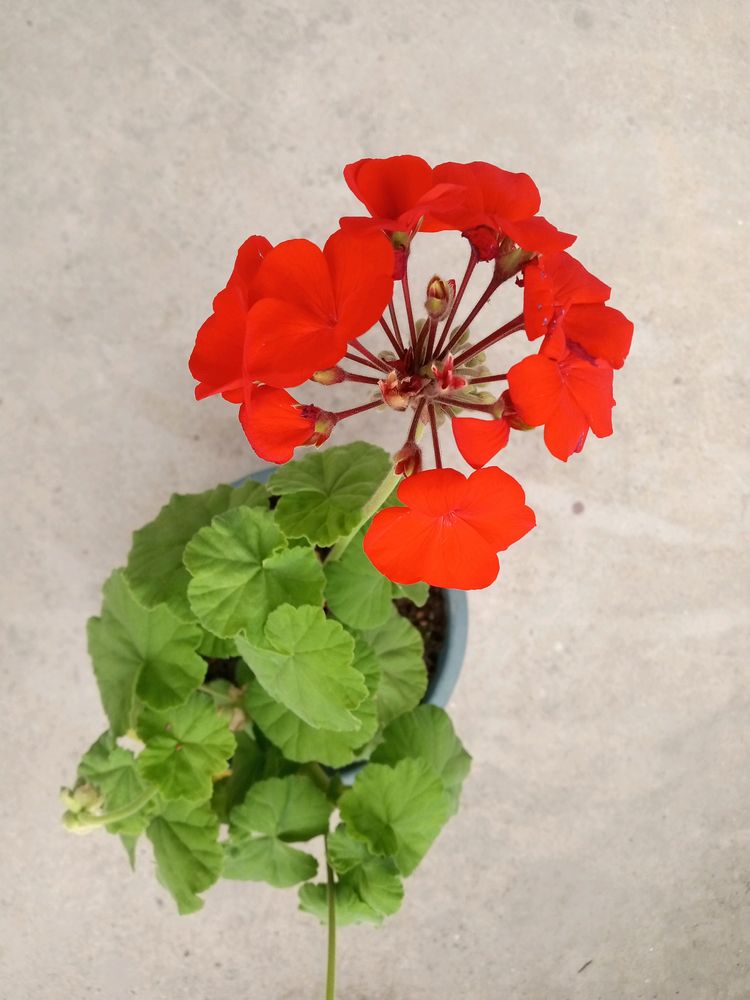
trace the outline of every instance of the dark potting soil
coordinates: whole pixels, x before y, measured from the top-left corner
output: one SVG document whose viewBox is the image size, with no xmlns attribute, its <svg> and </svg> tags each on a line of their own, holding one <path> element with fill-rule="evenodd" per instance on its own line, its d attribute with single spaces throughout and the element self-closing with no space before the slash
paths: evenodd
<svg viewBox="0 0 750 1000">
<path fill-rule="evenodd" d="M 445 603 L 442 591 L 438 588 L 430 587 L 428 599 L 424 606 L 418 607 L 410 600 L 406 598 L 396 599 L 394 603 L 399 613 L 410 621 L 421 633 L 424 643 L 424 658 L 429 680 L 433 677 L 445 636 L 446 623 L 445 610 Z M 206 682 L 222 679 L 235 684 L 237 681 L 236 674 L 237 658 L 219 659 L 212 658 L 207 660 Z"/>
</svg>

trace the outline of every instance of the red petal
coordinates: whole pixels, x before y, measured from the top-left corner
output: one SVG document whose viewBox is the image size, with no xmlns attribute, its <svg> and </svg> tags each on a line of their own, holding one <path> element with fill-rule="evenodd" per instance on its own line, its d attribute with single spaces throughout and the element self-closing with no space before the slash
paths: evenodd
<svg viewBox="0 0 750 1000">
<path fill-rule="evenodd" d="M 575 303 L 602 303 L 611 295 L 611 288 L 587 271 L 580 262 L 565 252 L 542 255 L 524 267 L 524 312 L 525 328 L 530 341 L 549 332 L 556 310 L 558 316 L 568 307 Z"/>
<path fill-rule="evenodd" d="M 560 364 L 567 388 L 596 436 L 601 438 L 613 434 L 611 409 L 615 402 L 612 394 L 613 376 L 612 368 L 607 362 L 600 360 L 593 362 L 572 355 Z"/>
<path fill-rule="evenodd" d="M 394 253 L 390 241 L 380 231 L 362 232 L 354 230 L 339 230 L 328 239 L 323 252 L 330 274 L 330 280 L 338 323 L 347 339 L 352 339 L 368 331 L 379 319 L 392 297 L 393 287 Z"/>
<path fill-rule="evenodd" d="M 335 318 L 335 304 L 328 265 L 322 251 L 308 240 L 296 239 L 281 243 L 268 254 L 259 270 L 253 290 L 256 301 L 262 298 L 275 298 L 294 304 L 324 320 L 331 321 Z"/>
<path fill-rule="evenodd" d="M 464 459 L 476 469 L 481 468 L 499 452 L 508 443 L 510 426 L 504 419 L 486 420 L 470 417 L 453 417 L 452 428 L 458 449 Z"/>
<path fill-rule="evenodd" d="M 451 513 L 461 504 L 465 489 L 466 477 L 456 470 L 450 469 L 436 469 L 411 476 L 401 482 L 398 489 L 398 499 L 408 507 L 429 517 L 438 518 Z"/>
<path fill-rule="evenodd" d="M 561 251 L 571 245 L 576 239 L 575 235 L 560 231 L 543 217 L 535 216 L 516 221 L 504 220 L 502 224 L 503 231 L 520 246 L 529 252 L 550 253 Z"/>
<path fill-rule="evenodd" d="M 523 421 L 530 426 L 538 426 L 545 423 L 554 412 L 563 392 L 563 382 L 557 362 L 542 355 L 535 355 L 524 359 L 508 370 L 508 381 L 511 397 L 516 408 Z"/>
<path fill-rule="evenodd" d="M 544 435 L 545 444 L 552 455 L 563 461 L 567 461 L 571 454 L 580 451 L 584 443 L 588 432 L 589 426 L 585 416 L 569 393 L 565 393 L 561 396 L 557 406 L 545 424 Z"/>
<path fill-rule="evenodd" d="M 245 403 L 240 407 L 239 418 L 250 445 L 259 457 L 265 460 L 280 464 L 290 460 L 296 447 L 307 443 L 314 432 L 314 419 L 303 416 L 293 397 L 282 389 L 265 386 L 251 386 Z"/>
<path fill-rule="evenodd" d="M 346 338 L 336 326 L 325 326 L 317 315 L 293 303 L 266 297 L 253 306 L 247 317 L 247 337 L 244 361 L 244 372 L 246 380 L 262 382 L 278 387 L 289 387 L 298 385 L 310 378 L 314 371 L 334 366 L 346 351 Z"/>
<path fill-rule="evenodd" d="M 237 255 L 233 270 L 226 287 L 236 287 L 241 294 L 248 309 L 254 300 L 251 295 L 251 287 L 255 279 L 261 263 L 272 248 L 271 243 L 264 237 L 255 235 L 246 240 L 239 249 Z"/>
<path fill-rule="evenodd" d="M 189 361 L 190 372 L 199 383 L 195 391 L 196 398 L 201 399 L 242 385 L 242 363 L 245 335 L 245 323 L 247 312 L 242 296 L 236 288 L 228 288 L 221 291 L 214 300 L 214 312 L 203 324 L 198 332 L 195 345 Z"/>
<path fill-rule="evenodd" d="M 345 166 L 344 178 L 352 192 L 365 206 L 372 216 L 397 221 L 418 203 L 420 199 L 433 184 L 431 166 L 421 157 L 410 155 L 403 155 L 381 159 L 367 158 Z"/>
<path fill-rule="evenodd" d="M 478 183 L 483 196 L 485 212 L 511 220 L 524 219 L 537 213 L 541 203 L 538 188 L 530 176 L 524 173 L 516 173 L 504 170 L 492 164 L 480 161 L 469 164 Z"/>
<path fill-rule="evenodd" d="M 575 304 L 569 309 L 564 319 L 564 330 L 566 338 L 580 345 L 591 357 L 603 359 L 617 369 L 622 367 L 630 349 L 634 327 L 632 322 L 616 309 L 602 304 Z"/>
<path fill-rule="evenodd" d="M 517 541 L 536 525 L 534 511 L 525 504 L 525 494 L 519 483 L 511 476 L 495 466 L 475 471 L 468 479 L 462 507 L 457 514 L 486 540 L 496 550 L 504 550 Z"/>
</svg>

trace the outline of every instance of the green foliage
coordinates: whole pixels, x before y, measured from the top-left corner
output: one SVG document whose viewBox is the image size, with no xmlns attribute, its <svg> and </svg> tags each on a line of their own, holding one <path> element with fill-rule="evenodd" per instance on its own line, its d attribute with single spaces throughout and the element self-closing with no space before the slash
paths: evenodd
<svg viewBox="0 0 750 1000">
<path fill-rule="evenodd" d="M 89 651 L 91 655 L 103 705 L 115 735 L 121 735 L 132 727 L 137 706 L 136 695 L 153 708 L 164 709 L 184 701 L 200 684 L 205 672 L 205 664 L 196 651 L 201 640 L 201 630 L 194 624 L 182 622 L 164 604 L 147 610 L 134 596 L 123 571 L 119 570 L 113 573 L 104 586 L 104 600 L 100 617 L 90 619 L 88 626 Z"/>
<path fill-rule="evenodd" d="M 148 825 L 147 834 L 153 846 L 158 878 L 174 897 L 180 914 L 188 914 L 200 909 L 204 903 L 197 895 L 215 883 L 221 872 L 223 853 L 218 840 L 219 822 L 207 803 L 177 801 L 168 803 L 162 812 Z"/>
<path fill-rule="evenodd" d="M 401 760 L 409 758 L 421 758 L 430 764 L 439 775 L 450 799 L 452 812 L 457 811 L 462 784 L 470 769 L 471 758 L 457 737 L 450 719 L 444 710 L 434 705 L 420 705 L 412 711 L 397 718 L 384 730 L 383 741 L 372 754 L 372 761 L 393 766 Z"/>
<path fill-rule="evenodd" d="M 234 637 L 241 629 L 251 636 L 261 633 L 268 614 L 282 604 L 298 605 L 322 603 L 324 580 L 322 568 L 313 550 L 307 547 L 287 548 L 287 542 L 269 511 L 240 507 L 214 518 L 210 526 L 201 529 L 184 549 L 184 561 L 192 579 L 187 589 L 192 611 L 211 633 L 224 638 Z"/>
<path fill-rule="evenodd" d="M 385 623 L 393 612 L 392 602 L 394 585 L 375 568 L 364 553 L 362 546 L 364 534 L 360 531 L 352 540 L 340 560 L 325 564 L 326 587 L 325 594 L 327 604 L 332 613 L 347 626 L 360 629 L 371 629 Z"/>
<path fill-rule="evenodd" d="M 311 454 L 299 461 L 290 462 L 275 472 L 268 482 L 268 493 L 281 497 L 275 511 L 276 520 L 283 532 L 289 537 L 305 537 L 314 545 L 329 546 L 354 529 L 360 521 L 363 507 L 389 471 L 390 459 L 386 451 L 369 444 L 358 442 Z"/>
<path fill-rule="evenodd" d="M 470 761 L 443 710 L 419 704 L 427 685 L 421 634 L 393 608 L 396 597 L 423 604 L 430 592 L 425 585 L 397 586 L 381 575 L 363 554 L 361 529 L 338 561 L 326 564 L 314 546 L 327 547 L 357 528 L 363 509 L 390 468 L 387 454 L 374 446 L 358 444 L 318 452 L 278 470 L 268 485 L 279 503 L 271 513 L 265 489 L 254 483 L 172 498 L 153 521 L 135 533 L 127 568 L 114 572 L 105 585 L 101 615 L 89 622 L 89 649 L 110 729 L 82 757 L 73 789 L 63 789 L 66 827 L 81 833 L 101 827 L 119 836 L 133 865 L 137 840 L 144 832 L 153 845 L 157 876 L 174 898 L 180 913 L 192 913 L 203 905 L 200 895 L 219 878 L 262 881 L 281 887 L 299 885 L 300 908 L 326 920 L 328 886 L 312 882 L 319 870 L 315 856 L 296 845 L 325 836 L 338 923 L 379 923 L 398 910 L 404 895 L 403 880 L 417 865 L 455 808 Z M 329 770 L 364 762 L 351 790 Z M 117 744 L 125 733 L 144 741 L 140 753 Z M 333 810 L 340 809 L 342 824 L 330 833 Z M 229 829 L 224 844 L 218 839 L 222 822 Z"/>
<path fill-rule="evenodd" d="M 243 803 L 232 809 L 225 872 L 227 878 L 266 881 L 275 886 L 286 887 L 308 879 L 317 872 L 317 862 L 312 856 L 288 846 L 288 842 L 305 841 L 327 832 L 329 819 L 333 806 L 323 793 L 308 777 L 297 775 L 281 778 L 271 778 L 253 785 Z"/>
<path fill-rule="evenodd" d="M 190 621 L 193 617 L 187 598 L 188 575 L 183 563 L 183 553 L 187 544 L 200 528 L 210 524 L 213 516 L 239 506 L 268 508 L 268 497 L 263 486 L 252 480 L 235 488 L 225 485 L 197 494 L 173 495 L 154 520 L 135 532 L 126 571 L 134 592 L 145 606 L 151 607 L 165 602 L 180 618 Z"/>
<path fill-rule="evenodd" d="M 339 623 L 325 617 L 323 610 L 319 607 L 282 605 L 269 615 L 265 626 L 262 645 L 252 644 L 241 635 L 236 638 L 238 650 L 269 695 L 287 708 L 310 726 L 338 731 L 358 730 L 361 726 L 354 712 L 368 694 L 363 675 L 353 665 L 354 641 Z"/>
<path fill-rule="evenodd" d="M 343 793 L 339 803 L 341 815 L 351 836 L 365 840 L 373 854 L 393 857 L 401 874 L 408 875 L 415 869 L 449 816 L 449 802 L 442 780 L 430 764 L 418 757 L 400 760 L 394 767 L 370 763 L 357 777 L 352 788 Z"/>
<path fill-rule="evenodd" d="M 103 798 L 102 809 L 108 813 L 122 810 L 142 796 L 147 786 L 137 772 L 134 753 L 118 746 L 111 732 L 106 731 L 93 745 L 81 760 L 78 771 L 79 777 L 100 791 Z M 105 825 L 108 832 L 118 834 L 135 839 L 145 830 L 155 809 L 155 803 L 151 801 L 124 819 Z"/>
<path fill-rule="evenodd" d="M 165 799 L 182 799 L 197 801 L 210 799 L 213 788 L 213 777 L 225 771 L 235 746 L 235 740 L 224 719 L 219 715 L 210 699 L 205 695 L 196 693 L 184 704 L 162 713 L 146 708 L 138 719 L 138 735 L 146 744 L 138 759 L 139 774 L 146 780 L 155 783 Z"/>
<path fill-rule="evenodd" d="M 358 633 L 359 637 L 372 652 L 380 673 L 376 702 L 380 723 L 384 726 L 400 715 L 416 706 L 424 696 L 428 680 L 424 661 L 423 642 L 420 632 L 408 621 L 393 610 L 388 620 L 378 628 Z"/>
</svg>

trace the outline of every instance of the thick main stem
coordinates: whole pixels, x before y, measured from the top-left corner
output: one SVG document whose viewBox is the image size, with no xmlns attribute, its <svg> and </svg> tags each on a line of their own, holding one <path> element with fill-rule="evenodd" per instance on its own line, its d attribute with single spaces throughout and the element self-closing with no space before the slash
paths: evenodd
<svg viewBox="0 0 750 1000">
<path fill-rule="evenodd" d="M 336 913 L 334 873 L 332 867 L 327 862 L 327 902 L 328 924 L 327 968 L 326 983 L 326 1000 L 334 1000 L 335 994 L 336 941 Z"/>
</svg>

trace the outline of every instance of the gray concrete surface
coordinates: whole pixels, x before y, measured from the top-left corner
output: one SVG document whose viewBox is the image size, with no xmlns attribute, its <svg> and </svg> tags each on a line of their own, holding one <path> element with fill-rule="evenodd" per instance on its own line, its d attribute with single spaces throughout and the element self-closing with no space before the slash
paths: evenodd
<svg viewBox="0 0 750 1000">
<path fill-rule="evenodd" d="M 2 5 L 2 437 L 3 685 L 0 916 L 0 995 L 8 1000 L 75 998 L 317 998 L 323 994 L 323 932 L 295 909 L 295 894 L 228 882 L 211 891 L 201 914 L 181 919 L 154 880 L 146 851 L 134 876 L 113 839 L 68 837 L 58 825 L 57 790 L 104 722 L 85 652 L 84 621 L 98 608 L 100 583 L 127 552 L 130 530 L 151 516 L 171 491 L 200 489 L 255 468 L 230 408 L 216 401 L 195 405 L 185 362 L 193 336 L 245 235 L 324 237 L 353 204 L 340 178 L 342 164 L 362 156 L 414 150 L 436 160 L 484 158 L 534 175 L 553 221 L 581 234 L 576 250 L 588 266 L 615 286 L 615 301 L 637 324 L 636 347 L 617 383 L 616 435 L 562 466 L 530 438 L 509 447 L 504 466 L 522 479 L 540 520 L 536 532 L 506 556 L 501 582 L 471 598 L 471 643 L 452 712 L 475 761 L 461 811 L 409 884 L 404 910 L 382 930 L 348 929 L 341 937 L 340 997 L 351 1000 L 745 1000 L 750 996 L 750 826 L 746 520 L 747 466 L 747 4 L 728 0 L 501 2 L 321 2 L 6 0 Z M 401 424 L 374 431 L 384 444 L 395 443 Z"/>
</svg>

